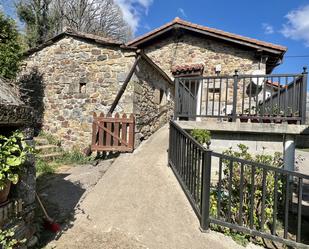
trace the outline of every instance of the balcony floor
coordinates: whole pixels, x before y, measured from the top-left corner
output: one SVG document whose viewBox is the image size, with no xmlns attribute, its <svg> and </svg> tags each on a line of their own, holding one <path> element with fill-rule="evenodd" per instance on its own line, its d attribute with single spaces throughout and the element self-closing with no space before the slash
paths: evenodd
<svg viewBox="0 0 309 249">
<path fill-rule="evenodd" d="M 304 125 L 281 123 L 283 124 L 267 123 L 242 123 L 238 120 L 235 122 L 229 122 L 219 121 L 215 119 L 204 121 L 176 121 L 177 124 L 184 129 L 192 129 L 197 128 L 202 129 L 206 129 L 210 131 L 224 132 L 247 133 L 280 134 L 301 135 L 309 135 L 309 125 Z"/>
</svg>

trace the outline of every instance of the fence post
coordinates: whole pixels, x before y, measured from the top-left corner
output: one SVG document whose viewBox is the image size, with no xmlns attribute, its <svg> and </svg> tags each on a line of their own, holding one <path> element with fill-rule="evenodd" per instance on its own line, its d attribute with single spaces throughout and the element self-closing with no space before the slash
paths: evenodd
<svg viewBox="0 0 309 249">
<path fill-rule="evenodd" d="M 174 120 L 177 120 L 178 112 L 178 110 L 180 105 L 179 100 L 180 102 L 179 93 L 179 79 L 177 78 L 175 78 L 175 96 L 174 111 Z"/>
<path fill-rule="evenodd" d="M 303 74 L 302 82 L 302 86 L 301 101 L 300 105 L 301 111 L 301 124 L 305 124 L 306 122 L 306 115 L 307 93 L 307 75 L 308 77 L 307 67 L 303 67 L 303 71 L 302 76 Z"/>
<path fill-rule="evenodd" d="M 233 106 L 232 121 L 235 122 L 237 117 L 237 100 L 238 84 L 238 70 L 235 70 L 234 78 L 233 91 Z"/>
<path fill-rule="evenodd" d="M 207 149 L 208 150 L 204 150 L 203 154 L 202 173 L 202 183 L 201 204 L 201 220 L 200 224 L 201 228 L 202 231 L 206 231 L 209 229 L 210 223 L 209 219 L 210 217 L 210 188 L 211 168 L 211 161 L 212 151 Z"/>
</svg>

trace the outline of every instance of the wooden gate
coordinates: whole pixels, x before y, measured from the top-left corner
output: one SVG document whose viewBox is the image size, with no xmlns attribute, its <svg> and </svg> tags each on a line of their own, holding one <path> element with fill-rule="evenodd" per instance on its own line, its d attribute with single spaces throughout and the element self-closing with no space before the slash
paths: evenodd
<svg viewBox="0 0 309 249">
<path fill-rule="evenodd" d="M 121 118 L 118 112 L 114 116 L 113 118 L 111 114 L 108 114 L 106 117 L 102 112 L 98 117 L 95 112 L 93 116 L 92 139 L 92 143 L 91 150 L 100 152 L 107 151 L 128 152 L 132 152 L 134 149 L 135 123 L 135 118 L 133 114 L 128 117 L 124 113 Z"/>
</svg>

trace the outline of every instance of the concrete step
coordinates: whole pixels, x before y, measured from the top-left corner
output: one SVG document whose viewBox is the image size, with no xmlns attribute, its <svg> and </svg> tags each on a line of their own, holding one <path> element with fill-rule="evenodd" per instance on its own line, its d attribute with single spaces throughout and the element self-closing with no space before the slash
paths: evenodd
<svg viewBox="0 0 309 249">
<path fill-rule="evenodd" d="M 56 152 L 54 153 L 39 155 L 40 158 L 44 160 L 49 161 L 56 159 L 62 156 L 62 153 Z"/>
<path fill-rule="evenodd" d="M 56 152 L 61 152 L 61 148 L 55 145 L 51 145 L 47 144 L 48 145 L 42 145 L 36 146 L 36 150 L 38 150 L 40 154 L 48 154 Z"/>
<path fill-rule="evenodd" d="M 34 140 L 37 146 L 44 145 L 48 145 L 49 143 L 47 139 L 46 138 L 38 137 L 34 137 Z"/>
</svg>

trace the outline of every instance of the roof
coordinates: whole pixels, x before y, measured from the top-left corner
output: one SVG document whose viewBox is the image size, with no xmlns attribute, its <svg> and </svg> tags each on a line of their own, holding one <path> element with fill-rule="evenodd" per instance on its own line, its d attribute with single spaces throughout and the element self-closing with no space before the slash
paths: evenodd
<svg viewBox="0 0 309 249">
<path fill-rule="evenodd" d="M 121 42 L 113 39 L 92 34 L 77 31 L 70 29 L 66 29 L 65 31 L 57 35 L 38 46 L 30 49 L 24 53 L 25 57 L 43 49 L 48 46 L 49 46 L 62 39 L 66 37 L 72 37 L 85 40 L 99 44 L 105 45 L 116 46 L 126 49 L 136 50 L 136 48 L 131 47 L 127 46 Z"/>
<path fill-rule="evenodd" d="M 16 86 L 12 84 L 8 81 L 0 77 L 0 126 L 4 125 L 8 125 L 12 126 L 30 124 L 32 121 L 32 109 L 24 104 L 20 99 L 19 93 Z"/>
<path fill-rule="evenodd" d="M 138 46 L 149 40 L 154 38 L 159 35 L 177 26 L 185 29 L 190 30 L 197 32 L 203 32 L 204 34 L 227 40 L 232 42 L 241 43 L 241 44 L 257 48 L 265 49 L 269 49 L 272 51 L 277 51 L 278 53 L 282 53 L 286 52 L 287 48 L 283 46 L 267 42 L 262 41 L 255 39 L 235 34 L 227 32 L 221 30 L 195 24 L 181 19 L 177 17 L 173 21 L 166 24 L 158 28 L 127 43 L 128 46 Z"/>
<path fill-rule="evenodd" d="M 0 105 L 23 105 L 23 103 L 18 95 L 18 92 L 15 86 L 8 81 L 0 77 Z"/>
<path fill-rule="evenodd" d="M 177 75 L 187 73 L 194 73 L 203 71 L 204 67 L 203 64 L 192 64 L 190 65 L 184 65 L 174 66 L 171 71 L 173 75 Z"/>
</svg>

